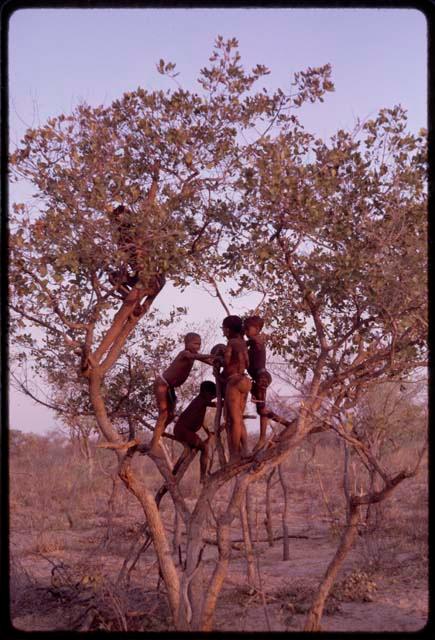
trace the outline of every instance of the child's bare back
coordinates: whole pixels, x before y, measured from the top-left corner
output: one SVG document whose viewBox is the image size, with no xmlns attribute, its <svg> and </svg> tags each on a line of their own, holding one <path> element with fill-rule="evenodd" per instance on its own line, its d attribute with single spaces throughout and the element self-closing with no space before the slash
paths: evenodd
<svg viewBox="0 0 435 640">
<path fill-rule="evenodd" d="M 249 362 L 246 344 L 242 337 L 229 338 L 224 354 L 224 374 L 227 379 L 234 374 L 243 374 L 247 368 Z"/>
<path fill-rule="evenodd" d="M 150 447 L 150 452 L 156 453 L 159 440 L 165 428 L 173 419 L 175 412 L 176 397 L 174 388 L 178 387 L 184 383 L 188 377 L 196 360 L 202 361 L 212 365 L 215 358 L 209 354 L 200 354 L 199 351 L 201 347 L 201 339 L 199 335 L 195 333 L 188 333 L 185 337 L 185 349 L 179 352 L 167 369 L 156 377 L 153 388 L 158 410 L 158 416 L 156 425 Z"/>
<path fill-rule="evenodd" d="M 181 386 L 187 379 L 197 358 L 195 356 L 192 352 L 185 349 L 179 352 L 167 369 L 162 374 L 164 379 L 170 386 L 175 387 Z"/>
</svg>

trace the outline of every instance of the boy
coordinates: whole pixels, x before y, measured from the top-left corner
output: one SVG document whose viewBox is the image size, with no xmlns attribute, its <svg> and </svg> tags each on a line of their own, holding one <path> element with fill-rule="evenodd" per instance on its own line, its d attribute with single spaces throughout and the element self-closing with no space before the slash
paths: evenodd
<svg viewBox="0 0 435 640">
<path fill-rule="evenodd" d="M 158 417 L 150 446 L 149 453 L 158 455 L 157 452 L 159 440 L 167 425 L 174 419 L 176 400 L 175 388 L 180 386 L 185 382 L 189 375 L 196 360 L 212 365 L 214 360 L 212 355 L 198 353 L 201 346 L 201 337 L 196 333 L 187 333 L 184 339 L 185 345 L 185 349 L 180 352 L 165 371 L 157 376 L 154 382 L 153 388 L 158 410 Z"/>
<path fill-rule="evenodd" d="M 225 395 L 225 384 L 226 382 L 223 375 L 223 371 L 224 353 L 226 348 L 225 344 L 220 343 L 213 346 L 210 352 L 215 358 L 213 368 L 213 372 L 216 378 L 220 384 L 222 399 L 224 399 Z"/>
<path fill-rule="evenodd" d="M 259 316 L 249 316 L 244 321 L 244 331 L 247 338 L 249 363 L 248 372 L 252 378 L 253 382 L 251 394 L 252 400 L 256 405 L 257 413 L 260 417 L 260 437 L 254 448 L 254 452 L 263 447 L 265 443 L 268 420 L 268 412 L 266 408 L 266 399 L 267 387 L 271 384 L 272 378 L 270 374 L 265 367 L 266 361 L 265 336 L 261 332 L 264 325 L 263 319 Z"/>
<path fill-rule="evenodd" d="M 247 433 L 243 418 L 248 393 L 251 388 L 251 383 L 245 372 L 249 362 L 246 344 L 242 336 L 243 330 L 242 320 L 237 316 L 227 316 L 222 323 L 223 334 L 229 339 L 224 352 L 224 361 L 223 376 L 226 382 L 225 399 L 226 419 L 230 457 L 230 463 L 240 459 L 241 455 L 247 456 Z"/>
<path fill-rule="evenodd" d="M 210 381 L 203 381 L 200 386 L 200 392 L 180 415 L 174 427 L 173 433 L 176 440 L 186 445 L 192 449 L 200 450 L 200 458 L 201 482 L 203 482 L 207 473 L 209 460 L 208 445 L 209 447 L 209 437 L 204 442 L 196 433 L 202 426 L 209 436 L 210 433 L 203 424 L 207 407 L 213 407 L 217 406 L 211 401 L 216 397 L 216 385 Z"/>
</svg>

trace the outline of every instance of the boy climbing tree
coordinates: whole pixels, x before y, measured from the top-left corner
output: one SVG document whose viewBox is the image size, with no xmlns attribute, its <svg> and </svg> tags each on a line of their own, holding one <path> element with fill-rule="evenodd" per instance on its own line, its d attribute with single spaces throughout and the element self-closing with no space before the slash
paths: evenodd
<svg viewBox="0 0 435 640">
<path fill-rule="evenodd" d="M 175 439 L 185 445 L 185 450 L 180 459 L 175 466 L 179 466 L 181 460 L 185 458 L 190 449 L 195 449 L 200 451 L 200 464 L 201 482 L 203 482 L 207 474 L 209 461 L 209 454 L 208 449 L 210 441 L 210 433 L 204 424 L 204 420 L 207 408 L 217 406 L 212 402 L 216 395 L 216 385 L 211 381 L 206 380 L 201 383 L 199 393 L 190 403 L 187 407 L 180 415 L 174 427 L 174 435 Z M 209 437 L 204 441 L 196 433 L 202 426 Z"/>
<path fill-rule="evenodd" d="M 158 411 L 158 417 L 153 436 L 151 441 L 149 453 L 156 455 L 160 438 L 168 424 L 173 420 L 175 412 L 176 400 L 175 388 L 181 386 L 187 379 L 196 360 L 212 365 L 215 358 L 210 354 L 200 354 L 199 351 L 201 347 L 201 337 L 196 333 L 187 333 L 184 339 L 185 345 L 185 349 L 178 353 L 174 360 L 165 371 L 157 376 L 154 382 L 153 389 Z"/>
</svg>

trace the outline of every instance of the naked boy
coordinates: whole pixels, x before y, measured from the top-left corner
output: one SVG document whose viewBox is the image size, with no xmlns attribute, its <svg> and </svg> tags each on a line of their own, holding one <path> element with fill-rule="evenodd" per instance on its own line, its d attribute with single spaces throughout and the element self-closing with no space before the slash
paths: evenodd
<svg viewBox="0 0 435 640">
<path fill-rule="evenodd" d="M 204 424 L 204 420 L 207 407 L 214 407 L 215 405 L 212 401 L 216 396 L 216 385 L 210 381 L 203 381 L 200 386 L 200 392 L 180 415 L 174 427 L 174 437 L 180 442 L 186 445 L 192 449 L 196 449 L 201 452 L 200 459 L 201 481 L 203 481 L 208 471 L 209 455 L 208 451 L 209 439 L 203 441 L 196 433 L 202 426 L 209 436 L 211 436 Z"/>
<path fill-rule="evenodd" d="M 212 355 L 199 353 L 201 345 L 201 337 L 196 333 L 189 333 L 184 337 L 185 349 L 180 352 L 166 370 L 161 374 L 156 377 L 153 387 L 155 397 L 158 410 L 158 417 L 151 443 L 149 452 L 153 454 L 157 453 L 159 440 L 167 425 L 173 420 L 175 411 L 176 399 L 175 388 L 180 386 L 185 382 L 189 375 L 196 360 L 212 365 L 214 358 Z"/>
<path fill-rule="evenodd" d="M 244 320 L 244 330 L 247 337 L 249 363 L 248 372 L 253 380 L 252 391 L 251 389 L 252 400 L 256 405 L 257 412 L 260 417 L 260 437 L 254 449 L 256 451 L 265 445 L 265 441 L 268 422 L 268 411 L 266 408 L 266 399 L 267 387 L 271 384 L 272 378 L 270 374 L 265 368 L 266 362 L 265 335 L 261 333 L 264 323 L 263 319 L 259 316 L 250 316 Z"/>
<path fill-rule="evenodd" d="M 227 430 L 230 456 L 230 462 L 240 459 L 241 455 L 247 455 L 247 433 L 243 418 L 248 393 L 251 388 L 251 383 L 245 372 L 249 362 L 246 344 L 242 336 L 243 329 L 242 320 L 237 316 L 229 316 L 224 319 L 222 327 L 224 335 L 229 339 L 224 354 L 224 364 L 223 375 L 226 381 L 225 401 Z"/>
</svg>

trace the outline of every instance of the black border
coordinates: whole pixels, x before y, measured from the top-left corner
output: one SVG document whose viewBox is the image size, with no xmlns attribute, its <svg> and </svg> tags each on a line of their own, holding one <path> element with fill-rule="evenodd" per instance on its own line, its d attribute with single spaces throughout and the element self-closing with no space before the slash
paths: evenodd
<svg viewBox="0 0 435 640">
<path fill-rule="evenodd" d="M 432 72 L 435 53 L 434 32 L 435 0 L 385 0 L 378 2 L 348 0 L 336 1 L 321 0 L 313 1 L 295 0 L 287 2 L 233 2 L 229 0 L 217 2 L 190 2 L 164 1 L 158 2 L 110 0 L 26 0 L 0 0 L 0 75 L 1 101 L 0 106 L 1 128 L 0 132 L 1 156 L 1 224 L 0 228 L 1 266 L 0 274 L 1 324 L 0 352 L 1 356 L 1 391 L 0 490 L 1 512 L 0 541 L 0 638 L 27 638 L 28 636 L 58 638 L 77 636 L 81 632 L 67 631 L 37 631 L 27 632 L 15 629 L 10 621 L 9 574 L 9 532 L 8 491 L 9 487 L 8 440 L 9 417 L 8 404 L 8 327 L 9 318 L 7 309 L 8 291 L 8 226 L 7 217 L 8 205 L 7 158 L 9 145 L 8 132 L 8 25 L 13 12 L 22 9 L 77 8 L 82 9 L 147 8 L 247 8 L 392 9 L 417 9 L 426 16 L 428 31 L 428 104 L 429 144 L 429 201 L 428 268 L 430 277 L 433 265 L 432 250 L 433 246 L 431 213 L 433 209 L 435 190 L 435 172 L 433 160 L 434 145 Z M 321 632 L 321 638 L 351 635 L 376 638 L 383 637 L 393 638 L 434 637 L 433 613 L 433 590 L 429 589 L 429 618 L 425 628 L 416 632 L 341 632 Z M 110 637 L 118 636 L 126 639 L 131 636 L 140 637 L 145 635 L 173 637 L 247 637 L 247 633 L 224 633 L 220 632 L 200 633 L 169 632 L 153 633 L 119 633 L 87 632 L 86 637 Z M 432 351 L 433 339 L 431 328 L 435 302 L 429 296 L 429 391 L 432 391 L 433 363 Z M 268 637 L 273 636 L 297 636 L 306 637 L 307 633 L 274 632 L 270 633 L 259 632 L 251 635 Z M 429 397 L 429 426 L 432 414 L 432 393 Z M 430 577 L 432 577 L 432 552 L 429 556 Z M 433 474 L 429 474 L 429 485 L 432 490 Z"/>
</svg>

